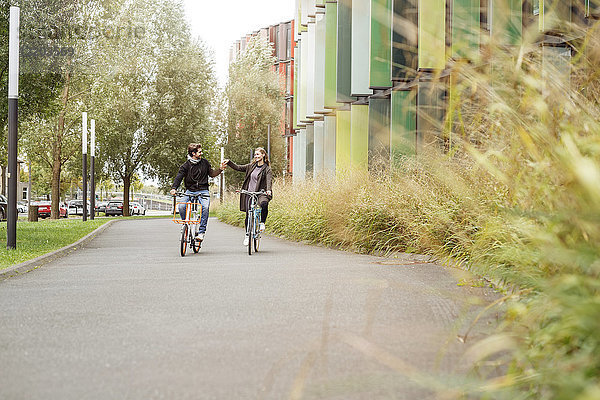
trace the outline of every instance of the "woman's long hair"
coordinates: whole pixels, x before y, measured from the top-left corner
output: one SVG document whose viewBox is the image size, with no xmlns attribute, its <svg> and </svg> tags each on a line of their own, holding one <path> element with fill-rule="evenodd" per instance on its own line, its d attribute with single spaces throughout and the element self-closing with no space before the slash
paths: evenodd
<svg viewBox="0 0 600 400">
<path fill-rule="evenodd" d="M 259 147 L 255 149 L 255 151 L 259 151 L 263 154 L 264 158 L 264 163 L 269 166 L 270 166 L 270 163 L 268 155 L 265 149 L 261 147 Z M 256 163 L 255 159 L 254 161 L 253 159 L 253 163 Z"/>
</svg>

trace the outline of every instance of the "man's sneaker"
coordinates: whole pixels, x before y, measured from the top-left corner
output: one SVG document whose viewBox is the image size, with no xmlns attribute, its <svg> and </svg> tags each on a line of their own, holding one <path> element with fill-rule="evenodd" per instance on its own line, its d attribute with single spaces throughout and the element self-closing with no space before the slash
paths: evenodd
<svg viewBox="0 0 600 400">
<path fill-rule="evenodd" d="M 246 246 L 248 246 L 249 242 L 249 237 L 247 234 L 244 239 L 243 245 Z"/>
<path fill-rule="evenodd" d="M 259 228 L 260 232 L 264 232 L 265 230 L 265 223 L 263 223 L 261 222 L 259 226 Z"/>
<path fill-rule="evenodd" d="M 201 242 L 205 239 L 204 238 L 205 234 L 203 233 L 199 233 L 196 237 L 196 241 Z"/>
</svg>

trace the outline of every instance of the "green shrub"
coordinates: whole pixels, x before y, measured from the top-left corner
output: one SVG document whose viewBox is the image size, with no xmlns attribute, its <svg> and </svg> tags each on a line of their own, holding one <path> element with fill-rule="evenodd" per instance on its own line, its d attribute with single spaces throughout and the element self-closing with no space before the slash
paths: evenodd
<svg viewBox="0 0 600 400">
<path fill-rule="evenodd" d="M 378 177 L 354 172 L 334 180 L 309 181 L 294 185 L 276 184 L 268 222 L 269 231 L 287 238 L 349 249 L 366 253 L 416 252 L 459 261 L 469 269 L 496 282 L 514 294 L 508 297 L 508 310 L 496 336 L 485 340 L 497 340 L 495 352 L 487 341 L 474 346 L 474 374 L 480 383 L 464 388 L 457 396 L 497 399 L 548 399 L 583 400 L 600 399 L 600 40 L 599 23 L 586 39 L 576 43 L 570 81 L 547 78 L 537 52 L 525 47 L 518 49 L 499 49 L 493 68 L 483 68 L 470 64 L 458 64 L 453 72 L 450 110 L 445 124 L 451 145 L 447 152 L 403 159 L 391 170 Z M 231 222 L 230 212 L 223 209 L 221 218 Z"/>
</svg>

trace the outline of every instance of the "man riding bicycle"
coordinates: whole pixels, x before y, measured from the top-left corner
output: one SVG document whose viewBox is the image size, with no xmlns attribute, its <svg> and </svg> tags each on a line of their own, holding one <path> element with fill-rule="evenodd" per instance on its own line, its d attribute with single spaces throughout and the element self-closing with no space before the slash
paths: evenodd
<svg viewBox="0 0 600 400">
<path fill-rule="evenodd" d="M 224 168 L 216 169 L 212 169 L 210 162 L 202 157 L 202 147 L 200 144 L 192 143 L 188 145 L 188 158 L 186 162 L 182 164 L 176 177 L 171 187 L 170 195 L 175 195 L 178 188 L 183 179 L 186 190 L 183 200 L 183 204 L 179 204 L 179 212 L 182 219 L 185 219 L 186 213 L 186 202 L 190 202 L 193 197 L 197 197 L 202 207 L 201 220 L 198 229 L 198 234 L 195 239 L 200 242 L 204 239 L 209 215 L 210 198 L 208 181 L 208 177 L 215 177 L 219 175 Z"/>
</svg>

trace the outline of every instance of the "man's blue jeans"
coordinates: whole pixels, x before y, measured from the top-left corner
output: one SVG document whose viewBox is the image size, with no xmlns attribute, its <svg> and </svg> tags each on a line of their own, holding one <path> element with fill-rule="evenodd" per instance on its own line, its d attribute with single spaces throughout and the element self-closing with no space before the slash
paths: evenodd
<svg viewBox="0 0 600 400">
<path fill-rule="evenodd" d="M 198 227 L 197 233 L 205 233 L 209 216 L 210 194 L 208 190 L 203 190 L 194 192 L 190 191 L 186 191 L 182 199 L 182 203 L 190 202 L 192 201 L 192 197 L 198 195 L 202 195 L 206 197 L 198 197 L 197 203 L 198 202 L 202 205 L 201 221 Z M 179 204 L 179 212 L 182 219 L 186 219 L 186 204 Z"/>
</svg>

